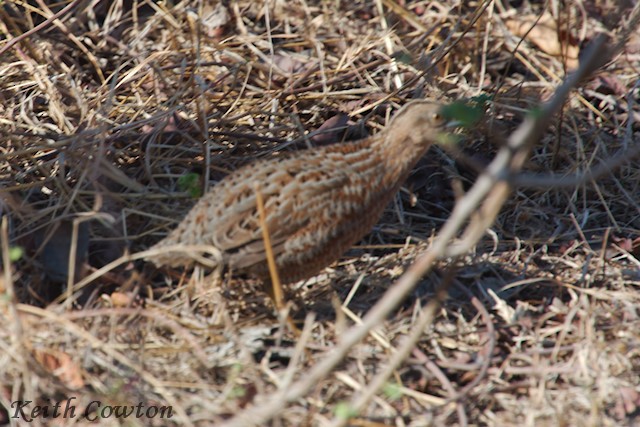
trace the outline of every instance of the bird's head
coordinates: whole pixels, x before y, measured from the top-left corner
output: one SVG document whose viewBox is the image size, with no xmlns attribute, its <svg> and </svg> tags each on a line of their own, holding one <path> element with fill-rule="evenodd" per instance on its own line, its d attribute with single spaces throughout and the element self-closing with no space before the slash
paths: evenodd
<svg viewBox="0 0 640 427">
<path fill-rule="evenodd" d="M 389 142 L 398 143 L 405 145 L 410 141 L 414 145 L 426 147 L 437 141 L 438 135 L 454 124 L 453 121 L 448 119 L 443 112 L 443 104 L 434 101 L 426 100 L 416 100 L 407 104 L 396 113 L 387 129 L 388 134 L 387 138 Z"/>
</svg>

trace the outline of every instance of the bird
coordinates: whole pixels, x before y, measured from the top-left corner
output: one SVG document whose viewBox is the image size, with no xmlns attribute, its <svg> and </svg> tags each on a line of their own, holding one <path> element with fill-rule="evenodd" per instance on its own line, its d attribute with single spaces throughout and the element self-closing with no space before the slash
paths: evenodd
<svg viewBox="0 0 640 427">
<path fill-rule="evenodd" d="M 339 258 L 372 229 L 415 165 L 450 123 L 445 117 L 442 104 L 431 99 L 410 101 L 396 113 L 385 128 L 376 134 L 357 141 L 313 147 L 253 162 L 227 175 L 202 196 L 175 229 L 151 248 L 154 255 L 149 258 L 157 267 L 190 267 L 207 256 L 206 251 L 182 251 L 181 247 L 211 247 L 218 255 L 211 265 L 226 267 L 233 273 L 242 273 L 262 280 L 266 290 L 271 280 L 262 227 L 266 225 L 280 282 L 287 284 L 312 277 Z M 260 219 L 257 191 L 263 200 L 264 220 Z"/>
</svg>

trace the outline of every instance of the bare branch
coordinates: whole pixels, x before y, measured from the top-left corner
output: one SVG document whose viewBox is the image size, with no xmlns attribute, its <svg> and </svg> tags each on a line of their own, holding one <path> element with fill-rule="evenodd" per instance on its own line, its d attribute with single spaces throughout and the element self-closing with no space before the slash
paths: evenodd
<svg viewBox="0 0 640 427">
<path fill-rule="evenodd" d="M 570 175 L 550 174 L 534 174 L 520 173 L 516 175 L 512 175 L 508 180 L 515 187 L 544 188 L 572 188 L 583 185 L 588 182 L 595 180 L 603 176 L 616 170 L 622 166 L 634 160 L 640 156 L 640 144 L 636 144 L 635 146 L 627 150 L 622 150 L 605 162 L 583 173 Z"/>
<path fill-rule="evenodd" d="M 530 117 L 512 134 L 507 143 L 469 192 L 457 203 L 451 216 L 438 235 L 431 248 L 418 259 L 365 316 L 361 325 L 355 326 L 346 332 L 337 346 L 333 349 L 302 378 L 287 389 L 280 391 L 264 401 L 222 424 L 227 427 L 261 425 L 277 414 L 290 402 L 301 397 L 325 378 L 344 358 L 352 347 L 358 343 L 394 309 L 415 286 L 422 277 L 432 269 L 435 260 L 451 254 L 450 243 L 470 216 L 476 212 L 475 220 L 467 229 L 462 244 L 456 246 L 458 254 L 469 249 L 482 235 L 487 226 L 491 224 L 510 191 L 510 185 L 503 180 L 520 168 L 526 159 L 530 149 L 550 122 L 552 116 L 561 108 L 572 88 L 609 59 L 615 51 L 606 45 L 604 37 L 600 37 L 593 44 L 579 69 L 566 80 L 540 114 Z M 387 378 L 389 374 L 409 353 L 415 343 L 415 339 L 407 339 L 400 348 L 387 368 L 371 382 L 377 386 L 367 388 L 366 395 L 353 397 L 354 410 L 358 410 Z M 421 318 L 421 323 L 429 324 L 431 307 Z M 334 419 L 334 425 L 344 425 L 347 419 Z"/>
</svg>

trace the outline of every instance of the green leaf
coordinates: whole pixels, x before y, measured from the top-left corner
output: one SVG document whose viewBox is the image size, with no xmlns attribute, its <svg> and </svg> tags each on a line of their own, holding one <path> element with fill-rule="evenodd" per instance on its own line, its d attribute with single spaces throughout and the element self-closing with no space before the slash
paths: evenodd
<svg viewBox="0 0 640 427">
<path fill-rule="evenodd" d="M 442 112 L 446 119 L 458 122 L 460 126 L 467 128 L 471 127 L 483 117 L 485 108 L 484 103 L 457 101 L 443 107 Z"/>
<path fill-rule="evenodd" d="M 24 250 L 22 247 L 18 246 L 14 246 L 9 248 L 9 258 L 11 262 L 14 262 L 19 260 L 24 254 Z"/>
<path fill-rule="evenodd" d="M 397 400 L 401 398 L 403 394 L 402 389 L 402 387 L 398 384 L 394 382 L 388 382 L 383 388 L 383 393 L 391 400 Z"/>
<path fill-rule="evenodd" d="M 334 409 L 335 416 L 341 419 L 348 419 L 353 417 L 357 415 L 357 411 L 348 403 L 343 401 L 337 403 Z"/>
<path fill-rule="evenodd" d="M 488 106 L 489 102 L 493 101 L 493 95 L 483 94 L 470 98 L 470 101 L 475 104 L 476 107 L 480 107 L 485 108 Z"/>
<path fill-rule="evenodd" d="M 451 145 L 455 145 L 459 143 L 463 140 L 462 136 L 458 134 L 441 132 L 436 135 L 436 140 L 437 144 L 442 146 Z"/>
<path fill-rule="evenodd" d="M 234 398 L 241 398 L 246 396 L 247 395 L 247 391 L 245 387 L 241 386 L 234 386 L 231 391 L 229 395 L 229 397 Z"/>
<path fill-rule="evenodd" d="M 198 198 L 202 196 L 202 188 L 200 184 L 200 175 L 196 173 L 189 173 L 184 175 L 178 179 L 178 188 L 182 191 L 188 192 L 191 198 Z"/>
<path fill-rule="evenodd" d="M 529 111 L 530 116 L 536 119 L 542 116 L 543 114 L 543 108 L 540 106 L 536 106 Z"/>
<path fill-rule="evenodd" d="M 244 368 L 244 366 L 240 363 L 236 363 L 238 362 L 231 364 L 231 371 L 230 371 L 233 376 L 236 376 L 243 372 Z"/>
</svg>

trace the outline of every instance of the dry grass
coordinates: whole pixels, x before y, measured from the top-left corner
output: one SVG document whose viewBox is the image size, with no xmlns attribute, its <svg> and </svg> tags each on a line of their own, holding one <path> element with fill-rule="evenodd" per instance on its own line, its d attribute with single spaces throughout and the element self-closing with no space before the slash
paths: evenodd
<svg viewBox="0 0 640 427">
<path fill-rule="evenodd" d="M 441 0 L 400 6 L 393 2 L 232 2 L 201 21 L 198 2 L 188 0 L 173 6 L 142 1 L 133 13 L 130 2 L 102 2 L 92 9 L 83 4 L 31 33 L 26 33 L 60 10 L 5 1 L 0 20 L 0 207 L 6 227 L 3 235 L 4 274 L 0 283 L 8 294 L 1 304 L 0 404 L 9 410 L 0 419 L 16 423 L 12 401 L 33 400 L 26 410 L 71 398 L 79 414 L 93 400 L 105 405 L 172 406 L 174 419 L 103 418 L 104 425 L 216 424 L 253 405 L 299 378 L 335 346 L 344 330 L 366 312 L 426 246 L 433 231 L 448 217 L 458 193 L 466 188 L 526 113 L 551 95 L 573 60 L 550 54 L 558 37 L 567 56 L 601 32 L 612 32 L 621 26 L 616 2 L 574 0 L 555 11 L 555 0 L 548 5 L 556 20 L 542 21 L 523 43 L 520 25 L 528 29 L 545 9 L 536 2 L 486 2 L 471 6 Z M 271 425 L 328 425 L 333 416 L 351 415 L 350 425 L 636 425 L 640 416 L 640 280 L 638 250 L 640 175 L 636 160 L 608 174 L 576 186 L 517 187 L 490 232 L 461 263 L 441 263 L 370 337 L 353 349 L 342 365 L 303 398 L 286 405 Z M 151 273 L 135 261 L 107 271 L 78 293 L 83 309 L 73 309 L 60 291 L 116 259 L 126 247 L 132 253 L 146 249 L 166 234 L 194 202 L 182 182 L 194 175 L 193 191 L 203 188 L 250 160 L 316 144 L 313 132 L 338 113 L 350 115 L 350 135 L 378 131 L 395 108 L 408 99 L 427 96 L 451 100 L 481 95 L 492 96 L 483 124 L 465 132 L 459 147 L 436 148 L 421 162 L 396 201 L 367 239 L 322 274 L 290 289 L 298 318 L 313 312 L 300 339 L 279 323 L 259 284 L 242 278 L 206 276 L 202 271 Z M 572 175 L 598 166 L 638 141 L 640 40 L 636 34 L 616 58 L 576 91 L 539 143 L 525 168 L 529 173 Z M 347 404 L 354 392 L 365 387 L 412 327 L 438 282 L 453 276 L 454 290 L 411 355 L 396 371 L 395 379 L 358 414 L 351 413 Z M 79 247 L 76 270 L 65 261 L 70 246 Z M 22 247 L 24 254 L 9 262 L 9 248 Z M 61 423 L 88 423 L 78 417 Z"/>
</svg>

